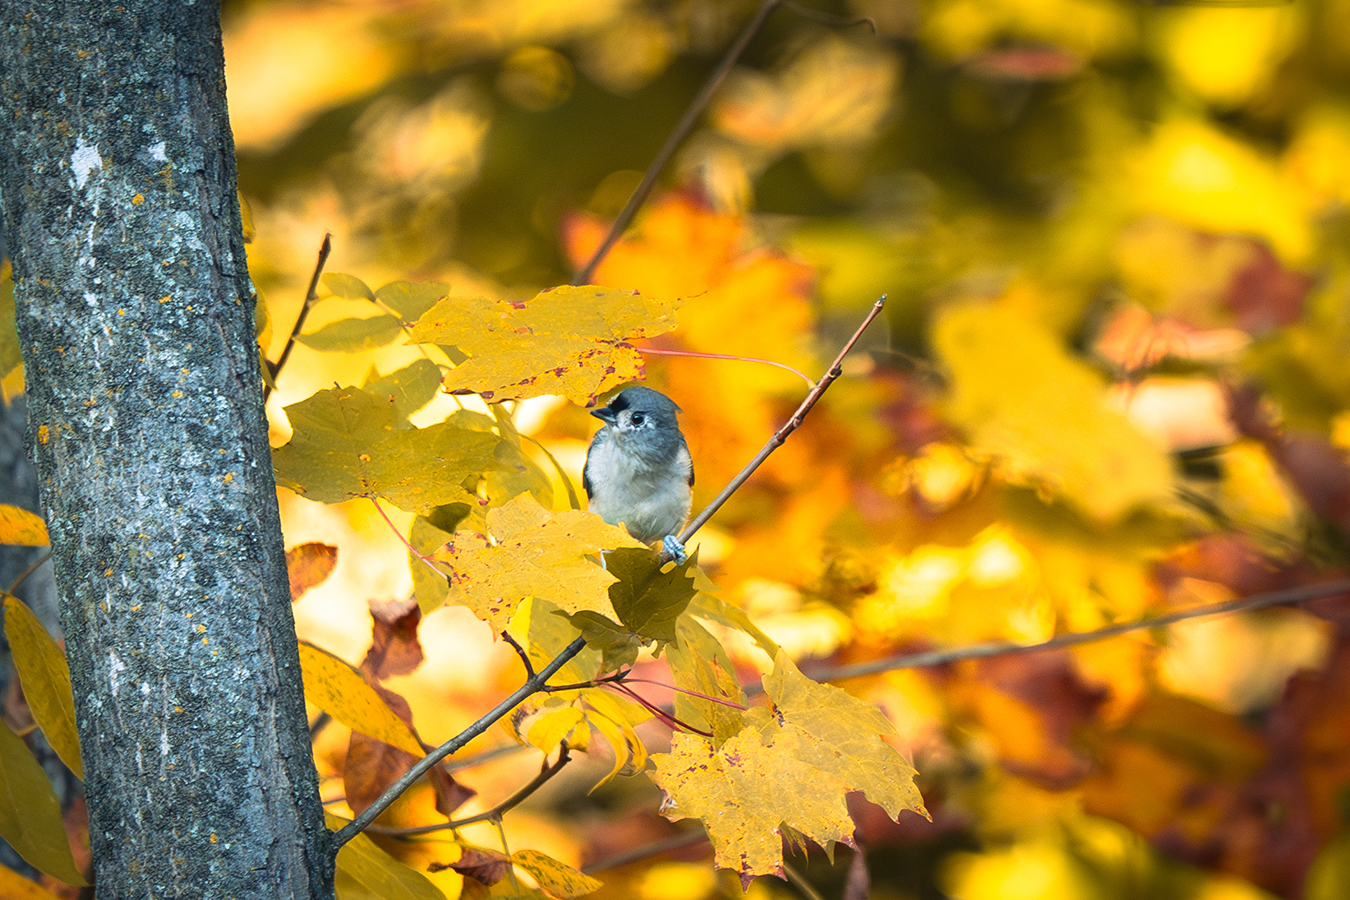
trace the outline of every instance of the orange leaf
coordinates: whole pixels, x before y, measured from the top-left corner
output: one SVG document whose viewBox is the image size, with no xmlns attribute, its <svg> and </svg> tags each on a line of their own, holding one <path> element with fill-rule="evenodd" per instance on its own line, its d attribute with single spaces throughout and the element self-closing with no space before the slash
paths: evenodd
<svg viewBox="0 0 1350 900">
<path fill-rule="evenodd" d="M 0 865 L 0 895 L 13 900 L 61 900 L 55 895 L 33 881 L 19 874 L 10 868 Z"/>
<path fill-rule="evenodd" d="M 336 547 L 318 542 L 309 542 L 292 548 L 286 551 L 286 561 L 290 584 L 290 595 L 293 602 L 299 599 L 305 592 L 323 582 L 331 573 L 336 565 L 337 551 Z"/>
<path fill-rule="evenodd" d="M 44 546 L 50 543 L 45 521 L 38 515 L 9 504 L 0 504 L 0 544 L 8 544 L 28 546 Z"/>
<path fill-rule="evenodd" d="M 424 660 L 424 653 L 417 636 L 421 612 L 414 598 L 382 602 L 372 600 L 369 605 L 373 619 L 372 644 L 360 666 L 361 671 L 370 679 L 380 680 L 413 672 Z"/>
<path fill-rule="evenodd" d="M 467 877 L 488 885 L 494 884 L 504 878 L 511 865 L 511 860 L 504 854 L 486 848 L 464 847 L 460 859 L 455 863 L 451 864 L 450 868 Z"/>
</svg>

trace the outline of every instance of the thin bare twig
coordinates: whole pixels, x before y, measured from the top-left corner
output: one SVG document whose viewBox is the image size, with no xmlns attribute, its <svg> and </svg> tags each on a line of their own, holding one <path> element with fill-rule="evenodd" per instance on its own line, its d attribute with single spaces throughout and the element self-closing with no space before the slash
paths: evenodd
<svg viewBox="0 0 1350 900">
<path fill-rule="evenodd" d="M 899 655 L 848 665 L 814 670 L 808 673 L 817 681 L 836 681 L 895 670 L 936 666 L 967 659 L 1037 652 L 1104 640 L 1131 632 L 1161 627 L 1192 619 L 1287 604 L 1297 604 L 1320 598 L 1350 593 L 1350 579 L 1263 593 L 1214 604 L 1205 605 L 1145 619 L 1121 623 L 1086 632 L 1065 634 L 1037 644 L 1023 645 L 997 641 L 944 650 Z M 753 685 L 746 688 L 746 694 L 758 693 L 762 686 Z"/>
<path fill-rule="evenodd" d="M 882 295 L 875 303 L 864 320 L 845 344 L 820 380 L 809 393 L 785 425 L 781 427 L 743 470 L 733 478 L 717 497 L 692 520 L 678 536 L 682 544 L 687 542 L 758 468 L 768 456 L 784 443 L 788 436 L 800 426 L 804 418 L 818 401 L 825 391 L 841 373 L 842 362 L 861 337 L 864 332 L 883 310 L 886 296 Z"/>
<path fill-rule="evenodd" d="M 52 557 L 52 550 L 49 548 L 45 553 L 40 556 L 19 574 L 4 593 L 10 596 L 14 596 L 18 599 L 14 592 L 19 588 L 26 579 L 42 565 Z"/>
<path fill-rule="evenodd" d="M 563 743 L 557 760 L 550 764 L 546 759 L 538 775 L 506 799 L 489 810 L 461 819 L 431 825 L 399 828 L 374 825 L 367 826 L 366 832 L 395 837 L 415 836 L 445 830 L 454 830 L 483 821 L 500 821 L 503 815 L 520 804 L 561 771 L 570 761 L 570 749 Z"/>
<path fill-rule="evenodd" d="M 447 741 L 415 764 L 354 820 L 332 835 L 330 849 L 334 853 L 367 827 L 405 791 L 436 764 L 480 735 L 527 698 L 545 688 L 547 680 L 583 649 L 586 643 L 584 638 L 578 637 L 547 665 L 497 706 L 459 734 Z"/>
<path fill-rule="evenodd" d="M 532 678 L 535 674 L 531 661 L 526 651 L 509 632 L 503 630 L 500 635 L 503 640 L 512 647 L 520 658 L 526 673 L 527 678 Z"/>
<path fill-rule="evenodd" d="M 641 182 L 588 262 L 574 273 L 571 284 L 580 285 L 589 283 L 598 267 L 614 244 L 632 221 L 654 187 L 657 180 L 697 123 L 700 116 L 736 62 L 772 12 L 784 0 L 765 0 L 723 57 L 649 166 Z"/>
<path fill-rule="evenodd" d="M 701 828 L 625 851 L 596 861 L 583 867 L 580 871 L 589 875 L 615 868 L 634 862 L 641 861 L 658 854 L 688 847 L 708 841 L 708 837 L 704 829 Z"/>
<path fill-rule="evenodd" d="M 318 283 L 332 247 L 331 240 L 331 233 L 326 233 L 320 248 L 315 268 L 302 306 L 281 354 L 275 363 L 267 363 L 273 384 L 289 358 L 298 336 L 302 329 L 313 302 L 318 299 L 317 294 Z M 264 403 L 270 397 L 273 387 L 269 385 L 264 387 Z"/>
</svg>

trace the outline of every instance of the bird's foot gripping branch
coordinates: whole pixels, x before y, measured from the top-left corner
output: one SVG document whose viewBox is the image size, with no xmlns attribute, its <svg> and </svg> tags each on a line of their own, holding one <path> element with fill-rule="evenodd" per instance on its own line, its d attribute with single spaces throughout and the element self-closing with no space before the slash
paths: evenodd
<svg viewBox="0 0 1350 900">
<path fill-rule="evenodd" d="M 285 408 L 294 436 L 273 455 L 278 482 L 309 498 L 331 504 L 361 497 L 414 514 L 408 544 L 420 616 L 447 604 L 465 605 L 519 652 L 527 676 L 519 688 L 470 728 L 415 762 L 334 835 L 339 867 L 369 865 L 376 852 L 366 839 L 353 842 L 405 789 L 499 720 L 506 719 L 521 742 L 558 758 L 535 780 L 546 779 L 597 734 L 613 749 L 614 767 L 605 780 L 644 772 L 663 789 L 668 819 L 700 818 L 709 832 L 719 866 L 734 869 L 744 879 L 783 872 L 781 834 L 798 834 L 825 846 L 853 841 L 845 795 L 859 790 L 894 818 L 909 810 L 925 814 L 909 762 L 884 740 L 894 729 L 876 709 L 838 689 L 811 682 L 740 610 L 720 599 L 696 556 L 671 562 L 648 547 L 679 530 L 688 514 L 692 467 L 670 398 L 645 388 L 629 388 L 595 414 L 605 422 L 584 473 L 593 511 L 584 511 L 562 468 L 543 451 L 567 489 L 571 508 L 554 509 L 552 481 L 530 456 L 507 403 L 557 393 L 584 407 L 645 373 L 633 341 L 673 330 L 679 303 L 596 287 L 564 287 L 519 304 L 455 294 L 445 285 L 390 284 L 375 291 L 351 276 L 329 276 L 324 280 L 332 295 L 367 299 L 381 311 L 376 317 L 336 322 L 298 339 L 314 348 L 339 350 L 407 336 L 423 354 L 413 365 L 355 387 L 333 387 Z M 768 658 L 761 705 L 751 705 L 714 630 L 743 632 Z M 674 540 L 682 544 L 793 430 L 835 377 L 856 333 L 797 412 L 732 484 Z M 627 675 L 643 650 L 665 657 L 674 683 L 674 707 L 663 708 L 644 699 Z M 407 418 L 438 391 L 481 398 L 477 411 L 458 407 L 441 422 L 416 428 Z M 655 716 L 675 731 L 670 752 L 649 756 L 634 727 Z M 309 699 L 355 730 L 367 729 L 340 692 L 315 689 Z M 398 739 L 419 746 L 405 724 Z M 473 820 L 501 816 L 505 804 Z M 879 301 L 857 333 L 879 314 Z"/>
</svg>

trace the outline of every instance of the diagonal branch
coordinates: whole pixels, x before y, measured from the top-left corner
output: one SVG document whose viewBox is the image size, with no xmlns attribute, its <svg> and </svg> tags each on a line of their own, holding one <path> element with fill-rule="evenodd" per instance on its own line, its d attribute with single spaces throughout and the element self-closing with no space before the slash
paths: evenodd
<svg viewBox="0 0 1350 900">
<path fill-rule="evenodd" d="M 727 484 L 720 494 L 688 524 L 679 536 L 680 543 L 686 543 L 758 468 L 798 427 L 826 390 L 841 373 L 841 364 L 865 331 L 883 310 L 886 296 L 884 295 L 876 301 L 866 317 L 840 351 L 825 374 L 808 394 L 785 425 L 781 427 L 743 470 Z"/>
<path fill-rule="evenodd" d="M 576 271 L 570 284 L 581 285 L 589 283 L 598 267 L 614 244 L 630 224 L 654 187 L 657 180 L 697 123 L 700 116 L 736 62 L 772 12 L 784 0 L 765 0 L 723 57 L 649 166 L 642 180 L 613 224 L 605 238 L 585 265 Z"/>
<path fill-rule="evenodd" d="M 1064 634 L 1040 643 L 1025 645 L 996 641 L 943 650 L 896 655 L 854 664 L 814 670 L 808 674 L 816 681 L 835 681 L 895 670 L 936 666 L 961 660 L 1037 652 L 1104 640 L 1131 632 L 1161 627 L 1192 619 L 1288 604 L 1296 604 L 1341 594 L 1350 594 L 1350 578 L 1330 582 L 1251 595 L 1224 602 L 1195 607 L 1159 616 L 1125 622 L 1090 631 Z M 763 687 L 755 685 L 746 687 L 746 694 L 758 693 Z"/>
<path fill-rule="evenodd" d="M 49 548 L 47 552 L 43 553 L 18 575 L 7 590 L 0 590 L 0 599 L 4 596 L 12 596 L 19 599 L 15 593 L 25 580 L 52 557 L 52 552 Z"/>
<path fill-rule="evenodd" d="M 415 764 L 354 820 L 332 835 L 329 849 L 334 853 L 368 826 L 381 814 L 406 790 L 441 760 L 460 749 L 489 728 L 528 697 L 545 689 L 547 680 L 585 647 L 585 640 L 579 636 L 544 668 L 526 680 L 524 684 L 492 710 L 466 729 L 440 746 Z"/>
</svg>

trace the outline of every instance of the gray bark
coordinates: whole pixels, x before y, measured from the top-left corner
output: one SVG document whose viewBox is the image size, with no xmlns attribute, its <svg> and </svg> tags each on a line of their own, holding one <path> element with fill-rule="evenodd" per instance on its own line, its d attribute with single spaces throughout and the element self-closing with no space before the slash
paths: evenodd
<svg viewBox="0 0 1350 900">
<path fill-rule="evenodd" d="M 98 898 L 193 897 L 332 897 L 332 869 L 308 737 L 265 420 L 224 87 L 218 5 L 210 0 L 2 0 L 0 9 L 0 201 L 14 269 L 19 329 L 26 364 L 30 438 L 49 526 L 82 744 Z"/>
</svg>

